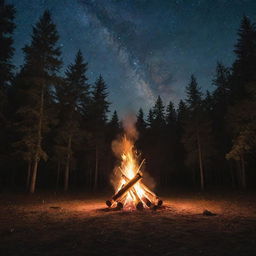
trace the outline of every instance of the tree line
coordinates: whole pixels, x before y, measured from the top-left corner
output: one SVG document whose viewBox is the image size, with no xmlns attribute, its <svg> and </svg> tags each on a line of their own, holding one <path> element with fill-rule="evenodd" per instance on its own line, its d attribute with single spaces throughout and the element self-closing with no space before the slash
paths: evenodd
<svg viewBox="0 0 256 256">
<path fill-rule="evenodd" d="M 0 0 L 0 34 L 0 173 L 0 189 L 25 189 L 32 193 L 38 188 L 44 189 L 67 190 L 71 188 L 84 188 L 95 191 L 109 187 L 110 178 L 115 162 L 115 158 L 111 150 L 111 142 L 124 130 L 115 110 L 110 116 L 108 93 L 108 89 L 103 77 L 100 74 L 94 84 L 89 84 L 87 75 L 88 65 L 79 49 L 72 63 L 65 67 L 62 61 L 60 48 L 58 43 L 59 35 L 50 13 L 47 9 L 33 27 L 30 43 L 23 46 L 24 62 L 19 71 L 15 74 L 12 59 L 14 52 L 12 35 L 16 26 L 14 22 L 15 7 Z M 255 166 L 256 126 L 256 108 L 255 104 L 256 90 L 256 26 L 244 15 L 238 33 L 238 38 L 234 47 L 235 61 L 231 67 L 225 67 L 222 63 L 218 62 L 212 82 L 215 87 L 212 92 L 203 93 L 193 74 L 186 88 L 186 96 L 175 108 L 172 102 L 165 106 L 160 96 L 146 114 L 140 108 L 137 115 L 136 127 L 140 135 L 136 145 L 146 159 L 146 168 L 161 188 L 178 187 L 201 188 L 202 190 L 210 188 L 242 188 L 253 187 L 256 182 Z M 65 73 L 60 72 L 64 66 Z"/>
</svg>

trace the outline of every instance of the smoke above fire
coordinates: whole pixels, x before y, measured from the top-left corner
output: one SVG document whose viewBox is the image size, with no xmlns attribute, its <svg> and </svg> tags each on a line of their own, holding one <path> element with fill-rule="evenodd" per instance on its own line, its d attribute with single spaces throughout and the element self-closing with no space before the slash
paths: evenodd
<svg viewBox="0 0 256 256">
<path fill-rule="evenodd" d="M 136 128 L 136 124 L 135 126 L 136 120 L 136 115 L 132 113 L 128 113 L 122 121 L 122 127 L 124 131 L 124 134 L 119 134 L 116 139 L 112 142 L 112 150 L 117 158 L 118 156 L 119 159 L 123 152 L 125 152 L 131 148 L 137 140 L 139 138 L 139 134 Z M 124 135 L 127 139 L 126 143 L 124 143 L 123 138 Z"/>
</svg>

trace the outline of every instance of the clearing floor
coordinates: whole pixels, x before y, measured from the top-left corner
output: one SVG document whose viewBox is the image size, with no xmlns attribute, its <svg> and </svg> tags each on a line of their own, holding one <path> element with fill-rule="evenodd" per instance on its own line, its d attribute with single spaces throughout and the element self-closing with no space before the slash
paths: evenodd
<svg viewBox="0 0 256 256">
<path fill-rule="evenodd" d="M 164 207 L 156 211 L 151 210 L 135 211 L 126 210 L 118 211 L 107 211 L 104 203 L 106 198 L 84 195 L 37 195 L 33 196 L 17 195 L 7 195 L 1 194 L 0 199 L 0 256 L 17 255 L 84 255 L 88 256 L 101 255 L 118 255 L 122 256 L 131 255 L 135 256 L 140 255 L 173 255 L 178 256 L 207 255 L 240 256 L 247 255 L 256 256 L 256 196 L 237 195 L 230 196 L 207 196 L 199 194 L 191 196 L 168 196 L 164 198 Z M 204 209 L 217 215 L 212 216 L 204 215 Z"/>
</svg>

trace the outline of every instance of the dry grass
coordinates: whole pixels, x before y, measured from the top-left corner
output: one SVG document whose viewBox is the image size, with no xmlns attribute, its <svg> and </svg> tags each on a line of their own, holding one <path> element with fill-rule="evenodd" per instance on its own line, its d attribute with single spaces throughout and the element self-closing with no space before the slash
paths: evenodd
<svg viewBox="0 0 256 256">
<path fill-rule="evenodd" d="M 181 197 L 177 196 L 164 198 L 165 207 L 157 211 L 146 210 L 142 211 L 105 211 L 104 198 L 100 197 L 96 198 L 80 195 L 68 196 L 52 196 L 42 195 L 30 197 L 20 196 L 6 196 L 2 195 L 0 199 L 0 256 L 15 255 L 127 255 L 208 255 L 230 255 L 234 256 L 251 255 L 256 255 L 256 207 L 255 198 L 246 196 L 234 197 L 216 197 L 212 198 L 199 196 Z M 213 212 L 217 216 L 205 216 L 201 213 L 206 209 Z"/>
</svg>

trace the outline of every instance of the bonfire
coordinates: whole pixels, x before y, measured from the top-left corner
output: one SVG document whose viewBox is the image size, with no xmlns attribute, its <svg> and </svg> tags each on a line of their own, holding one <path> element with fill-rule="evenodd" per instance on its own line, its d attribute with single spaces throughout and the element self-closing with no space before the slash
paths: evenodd
<svg viewBox="0 0 256 256">
<path fill-rule="evenodd" d="M 162 200 L 160 200 L 158 196 L 147 186 L 143 182 L 143 177 L 142 168 L 145 162 L 145 159 L 141 160 L 134 146 L 134 142 L 126 136 L 124 135 L 121 139 L 115 142 L 114 148 L 118 148 L 117 152 L 119 152 L 120 163 L 114 170 L 114 180 L 113 184 L 115 189 L 115 193 L 110 200 L 107 200 L 106 203 L 108 207 L 113 207 L 117 209 L 128 208 L 130 209 L 135 208 L 139 210 L 146 208 L 156 209 L 162 205 Z"/>
</svg>

